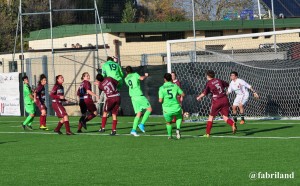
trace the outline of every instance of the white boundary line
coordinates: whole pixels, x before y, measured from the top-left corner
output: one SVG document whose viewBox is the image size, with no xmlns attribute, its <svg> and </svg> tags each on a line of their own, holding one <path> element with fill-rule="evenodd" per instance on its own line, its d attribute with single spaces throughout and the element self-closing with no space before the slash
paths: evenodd
<svg viewBox="0 0 300 186">
<path fill-rule="evenodd" d="M 264 137 L 246 136 L 210 136 L 213 138 L 225 138 L 244 139 L 286 139 L 300 139 L 300 136 L 286 137 Z M 51 132 L 0 132 L 0 134 L 27 134 L 52 135 L 58 135 L 57 133 Z M 76 135 L 98 136 L 109 136 L 109 134 L 90 133 L 81 133 Z M 153 135 L 143 134 L 139 136 L 142 137 L 167 137 L 167 135 Z M 182 137 L 199 138 L 208 138 L 206 137 L 196 135 L 181 135 Z M 117 136 L 132 136 L 129 134 L 117 134 Z"/>
</svg>

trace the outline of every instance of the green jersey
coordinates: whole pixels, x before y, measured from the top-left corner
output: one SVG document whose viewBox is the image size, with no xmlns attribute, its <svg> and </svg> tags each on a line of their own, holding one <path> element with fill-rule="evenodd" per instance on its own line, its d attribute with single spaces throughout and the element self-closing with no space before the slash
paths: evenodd
<svg viewBox="0 0 300 186">
<path fill-rule="evenodd" d="M 130 73 L 130 75 L 129 73 L 125 79 L 125 82 L 126 84 L 129 88 L 129 93 L 130 97 L 139 96 L 143 95 L 140 85 L 140 75 L 137 73 Z"/>
<path fill-rule="evenodd" d="M 23 84 L 23 91 L 24 103 L 27 104 L 32 104 L 34 103 L 33 99 L 31 99 L 30 95 L 32 95 L 32 91 L 28 84 Z"/>
<path fill-rule="evenodd" d="M 107 61 L 102 67 L 102 73 L 103 77 L 110 77 L 118 81 L 122 80 L 123 76 L 124 76 L 121 68 L 119 64 L 113 61 Z"/>
<path fill-rule="evenodd" d="M 183 92 L 177 85 L 171 82 L 165 82 L 159 89 L 159 98 L 161 98 L 163 99 L 163 103 L 162 105 L 164 113 L 171 113 L 178 112 L 181 108 L 181 107 L 177 99 L 177 95 L 181 95 Z"/>
</svg>

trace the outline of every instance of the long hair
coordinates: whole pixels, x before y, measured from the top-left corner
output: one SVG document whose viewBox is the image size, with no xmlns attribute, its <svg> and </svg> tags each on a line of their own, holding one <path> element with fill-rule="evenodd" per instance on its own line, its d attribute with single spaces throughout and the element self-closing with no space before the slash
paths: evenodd
<svg viewBox="0 0 300 186">
<path fill-rule="evenodd" d="M 82 75 L 81 79 L 82 81 L 87 73 L 88 75 L 88 72 L 84 72 Z"/>
<path fill-rule="evenodd" d="M 38 82 L 38 84 L 41 84 L 41 81 L 46 78 L 46 79 L 48 78 L 44 75 L 46 74 L 42 74 L 41 73 L 40 78 Z"/>
<path fill-rule="evenodd" d="M 60 84 L 58 82 L 59 77 L 62 77 L 62 75 L 57 75 L 56 78 L 56 84 Z"/>
</svg>

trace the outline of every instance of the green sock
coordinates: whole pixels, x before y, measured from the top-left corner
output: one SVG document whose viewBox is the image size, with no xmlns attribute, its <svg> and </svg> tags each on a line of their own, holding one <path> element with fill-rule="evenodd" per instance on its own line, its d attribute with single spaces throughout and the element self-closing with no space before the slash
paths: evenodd
<svg viewBox="0 0 300 186">
<path fill-rule="evenodd" d="M 140 117 L 135 117 L 134 120 L 133 126 L 133 130 L 136 130 L 137 128 Z"/>
<path fill-rule="evenodd" d="M 142 124 L 146 124 L 145 123 L 149 117 L 149 115 L 152 113 L 150 111 L 146 110 L 146 112 L 145 112 L 141 122 Z"/>
<path fill-rule="evenodd" d="M 167 125 L 169 124 L 166 125 L 168 136 L 171 137 L 172 135 L 172 125 L 171 124 Z"/>
<path fill-rule="evenodd" d="M 28 115 L 26 119 L 23 123 L 23 125 L 28 125 L 32 119 L 33 118 L 29 115 L 29 117 Z"/>
<path fill-rule="evenodd" d="M 178 119 L 176 121 L 176 126 L 178 130 L 180 129 L 182 121 L 182 118 Z"/>
<path fill-rule="evenodd" d="M 34 119 L 34 117 L 32 117 L 30 121 L 29 121 L 27 125 L 30 126 L 31 126 Z"/>
</svg>

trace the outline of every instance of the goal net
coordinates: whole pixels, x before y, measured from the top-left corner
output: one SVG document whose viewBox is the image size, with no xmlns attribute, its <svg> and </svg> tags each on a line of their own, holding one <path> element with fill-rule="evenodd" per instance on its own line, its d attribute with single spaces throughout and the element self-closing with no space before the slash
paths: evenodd
<svg viewBox="0 0 300 186">
<path fill-rule="evenodd" d="M 183 104 L 183 108 L 184 112 L 189 112 L 191 116 L 199 119 L 203 119 L 208 116 L 211 103 L 211 96 L 206 97 L 200 102 L 196 102 L 196 96 L 200 94 L 204 88 L 207 80 L 205 74 L 206 70 L 214 70 L 217 78 L 230 82 L 230 71 L 237 71 L 240 78 L 246 81 L 256 90 L 260 97 L 257 101 L 253 96 L 250 90 L 250 96 L 245 108 L 246 118 L 266 119 L 289 118 L 296 118 L 300 116 L 300 29 L 271 32 L 214 37 L 179 40 L 167 41 L 168 68 L 168 72 L 176 72 L 178 78 L 186 95 Z M 229 96 L 230 103 L 232 104 L 235 97 L 234 93 Z"/>
</svg>

